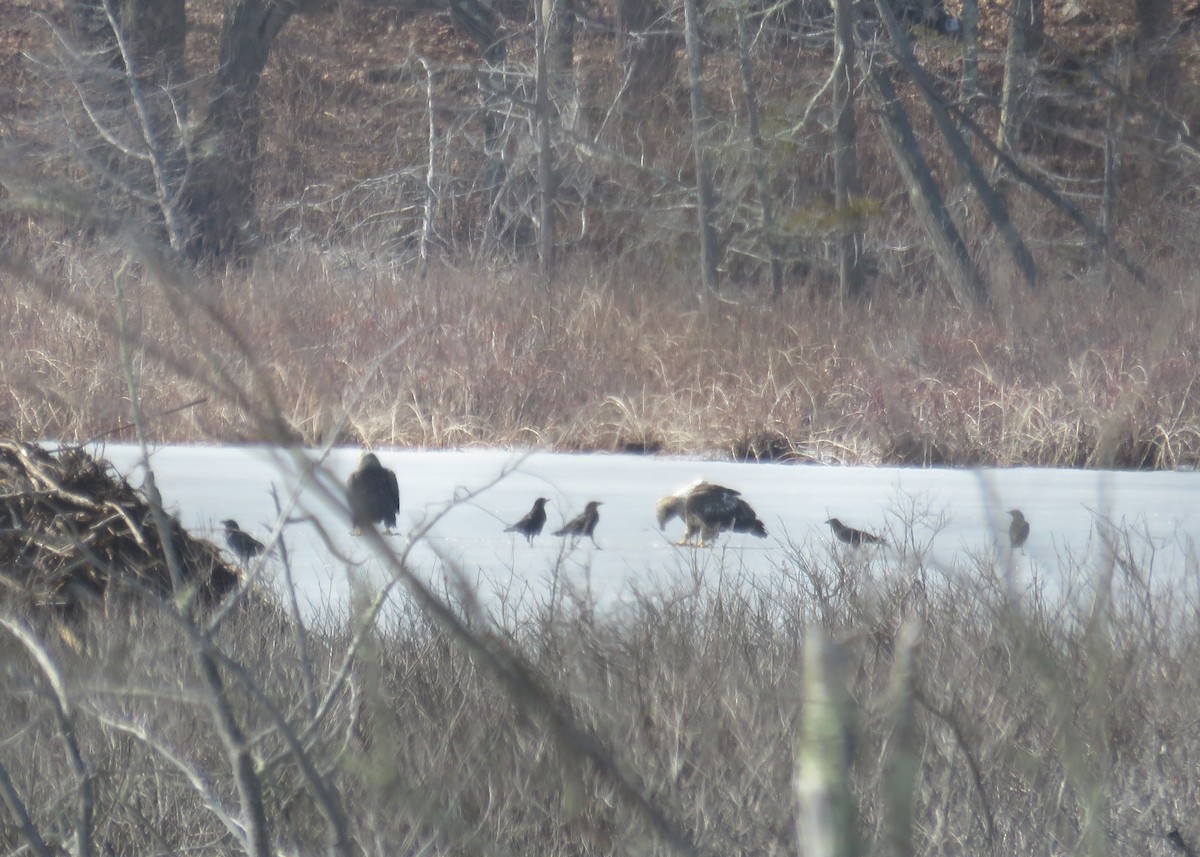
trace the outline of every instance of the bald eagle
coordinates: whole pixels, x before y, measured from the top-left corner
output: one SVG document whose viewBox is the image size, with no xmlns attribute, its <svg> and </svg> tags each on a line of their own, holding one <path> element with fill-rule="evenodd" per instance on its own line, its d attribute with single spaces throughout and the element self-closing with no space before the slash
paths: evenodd
<svg viewBox="0 0 1200 857">
<path fill-rule="evenodd" d="M 598 507 L 603 504 L 599 501 L 588 501 L 583 512 L 565 524 L 553 534 L 559 536 L 588 536 L 595 544 L 594 531 L 598 521 Z"/>
<path fill-rule="evenodd" d="M 857 546 L 864 544 L 883 544 L 883 538 L 865 531 L 849 527 L 836 518 L 831 518 L 826 521 L 832 528 L 837 538 L 844 543 Z"/>
<path fill-rule="evenodd" d="M 359 466 L 348 478 L 348 495 L 354 535 L 361 534 L 364 527 L 382 522 L 388 532 L 393 531 L 396 524 L 399 507 L 399 489 L 395 472 L 383 467 L 375 453 L 365 453 L 362 457 Z"/>
<path fill-rule="evenodd" d="M 530 544 L 533 538 L 541 533 L 547 520 L 545 508 L 548 498 L 540 497 L 535 500 L 532 508 L 521 520 L 506 529 L 505 532 L 516 532 L 525 536 Z"/>
<path fill-rule="evenodd" d="M 667 522 L 676 517 L 683 520 L 687 528 L 684 538 L 678 544 L 683 545 L 689 544 L 695 536 L 699 534 L 698 546 L 702 547 L 722 531 L 749 533 L 761 538 L 767 535 L 765 527 L 748 503 L 742 499 L 739 491 L 698 480 L 663 498 L 656 503 L 656 514 L 660 529 L 664 529 Z"/>
</svg>

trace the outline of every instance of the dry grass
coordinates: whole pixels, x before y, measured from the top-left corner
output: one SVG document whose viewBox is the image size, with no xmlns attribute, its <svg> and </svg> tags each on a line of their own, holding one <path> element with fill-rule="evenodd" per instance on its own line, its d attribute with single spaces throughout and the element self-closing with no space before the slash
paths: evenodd
<svg viewBox="0 0 1200 857">
<path fill-rule="evenodd" d="M 391 617 L 356 642 L 352 625 L 333 621 L 309 628 L 302 648 L 294 629 L 247 606 L 211 637 L 256 761 L 274 841 L 284 854 L 323 851 L 328 829 L 321 807 L 338 806 L 352 835 L 346 853 L 665 854 L 672 851 L 614 782 L 624 776 L 698 854 L 796 855 L 793 753 L 805 698 L 804 629 L 818 628 L 841 641 L 856 751 L 851 781 L 866 853 L 884 853 L 889 809 L 897 803 L 889 772 L 898 744 L 893 674 L 903 624 L 919 629 L 909 693 L 915 754 L 911 853 L 1169 853 L 1166 836 L 1173 829 L 1195 844 L 1193 771 L 1200 752 L 1192 727 L 1200 689 L 1195 677 L 1197 594 L 1194 575 L 1152 592 L 1145 584 L 1155 569 L 1134 564 L 1118 533 L 1104 556 L 1065 560 L 1052 587 L 1041 578 L 1013 601 L 995 556 L 953 569 L 928 568 L 919 554 L 888 555 L 795 546 L 771 579 L 745 580 L 712 565 L 686 589 L 646 595 L 617 614 L 600 614 L 582 593 L 524 609 L 499 627 L 475 615 L 471 633 L 497 657 L 522 663 L 538 689 L 493 672 L 442 625 L 399 597 Z M 229 775 L 207 712 L 203 682 L 167 605 L 144 604 L 78 629 L 85 653 L 46 641 L 46 659 L 56 666 L 95 794 L 94 846 L 117 853 L 240 852 L 219 813 L 237 814 Z M 52 847 L 69 835 L 74 789 L 42 674 L 0 627 L 2 762 L 43 838 Z M 571 721 L 603 764 L 578 764 L 575 748 L 544 721 L 551 709 Z M 265 700 L 281 712 L 327 792 L 321 800 Z M 0 827 L 5 850 L 17 848 L 18 832 Z"/>
<path fill-rule="evenodd" d="M 503 234 L 491 235 L 479 182 L 478 90 L 464 66 L 474 54 L 444 19 L 340 6 L 338 14 L 296 18 L 284 33 L 263 79 L 263 154 L 257 177 L 265 248 L 251 271 L 177 277 L 123 261 L 129 238 L 72 205 L 88 193 L 55 191 L 54 176 L 82 177 L 69 152 L 45 144 L 45 163 L 27 162 L 37 200 L 16 200 L 0 215 L 13 238 L 0 261 L 0 316 L 9 322 L 0 346 L 0 427 L 20 437 L 129 437 L 127 388 L 117 357 L 114 281 L 126 290 L 135 340 L 137 380 L 155 439 L 166 441 L 298 441 L 438 446 L 481 444 L 870 463 L 1166 467 L 1200 464 L 1196 282 L 1191 164 L 1162 164 L 1134 119 L 1121 141 L 1122 171 L 1116 237 L 1149 267 L 1151 285 L 1103 281 L 1104 265 L 1076 228 L 1027 190 L 1008 188 L 1008 203 L 1046 278 L 1039 294 L 1026 294 L 962 187 L 912 91 L 905 95 L 957 218 L 996 292 L 996 312 L 985 317 L 946 306 L 927 239 L 909 212 L 883 137 L 864 108 L 859 147 L 874 298 L 864 306 L 843 306 L 831 293 L 830 158 L 823 96 L 829 48 L 819 37 L 774 31 L 754 44 L 770 169 L 789 243 L 788 292 L 774 303 L 762 296 L 763 265 L 749 256 L 754 219 L 733 51 L 716 49 L 709 64 L 728 286 L 719 298 L 697 298 L 684 91 L 672 86 L 633 112 L 614 109 L 623 76 L 613 39 L 600 28 L 583 29 L 577 46 L 581 108 L 616 160 L 563 148 L 560 243 L 566 267 L 553 290 L 540 288 L 529 261 L 530 162 L 520 116 L 507 125 Z M 417 276 L 412 238 L 425 196 L 425 76 L 402 44 L 420 45 L 439 72 L 435 89 L 437 197 L 429 277 Z M 1099 148 L 1041 131 L 1027 153 L 1093 211 Z M 1049 12 L 1048 35 L 1084 53 L 1131 26 L 1128 14 L 1088 5 L 1092 18 L 1082 29 Z M 13 63 L 11 86 L 23 96 L 22 128 L 35 140 L 55 98 L 69 98 L 23 63 Z M 196 8 L 189 60 L 199 70 L 214 63 L 220 10 Z M 918 50 L 949 93 L 957 87 L 957 42 L 925 38 Z M 984 81 L 995 86 L 1004 10 L 985 2 Z M 521 17 L 505 18 L 512 70 L 525 69 L 529 45 Z M 20 49 L 38 56 L 49 33 L 31 24 L 20 30 Z M 1084 125 L 1101 101 L 1079 80 Z M 1189 30 L 1178 37 L 1181 58 L 1200 48 Z M 1063 118 L 1051 95 L 1043 92 L 1043 119 Z M 728 22 L 712 19 L 715 46 Z M 1141 181 L 1153 169 L 1172 179 Z"/>
<path fill-rule="evenodd" d="M 572 449 L 615 449 L 826 461 L 1077 466 L 1172 467 L 1200 462 L 1200 414 L 1193 388 L 1200 370 L 1196 304 L 1187 287 L 1150 303 L 1078 283 L 1020 297 L 990 318 L 970 315 L 933 297 L 878 297 L 868 306 L 843 306 L 834 299 L 791 294 L 773 303 L 742 293 L 701 301 L 681 278 L 645 282 L 626 269 L 572 272 L 552 291 L 520 273 L 433 271 L 427 279 L 367 264 L 336 266 L 329 256 L 294 250 L 271 253 L 254 271 L 191 284 L 190 307 L 151 276 L 135 276 L 127 287 L 139 346 L 137 368 L 147 413 L 156 414 L 207 395 L 205 403 L 152 421 L 151 432 L 164 442 L 262 440 L 260 406 L 270 392 L 295 435 L 312 444 L 330 441 L 419 446 L 506 445 Z M 0 416 L 19 436 L 85 439 L 125 424 L 127 411 L 116 348 L 111 262 L 92 256 L 44 278 L 10 272 L 0 298 L 0 313 L 10 319 L 9 334 L 0 344 L 0 364 L 8 384 L 0 403 Z"/>
</svg>

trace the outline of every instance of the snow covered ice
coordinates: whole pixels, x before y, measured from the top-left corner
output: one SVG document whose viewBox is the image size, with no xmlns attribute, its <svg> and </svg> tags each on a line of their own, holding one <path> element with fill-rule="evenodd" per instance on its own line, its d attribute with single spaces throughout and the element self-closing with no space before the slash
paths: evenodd
<svg viewBox="0 0 1200 857">
<path fill-rule="evenodd" d="M 384 465 L 397 471 L 401 491 L 400 534 L 388 540 L 401 550 L 415 527 L 432 522 L 426 538 L 415 545 L 410 559 L 437 586 L 448 580 L 469 580 L 485 603 L 546 598 L 556 567 L 603 605 L 680 582 L 699 569 L 719 569 L 751 577 L 774 573 L 796 552 L 837 551 L 827 518 L 883 535 L 890 544 L 873 550 L 895 550 L 906 543 L 906 523 L 929 568 L 951 569 L 971 554 L 1007 548 L 1008 508 L 1021 508 L 1033 526 L 1027 545 L 1014 557 L 1017 569 L 1037 567 L 1045 574 L 1100 551 L 1097 522 L 1106 520 L 1125 530 L 1160 582 L 1196 573 L 1200 528 L 1200 474 L 1191 471 L 1142 473 L 1025 468 L 979 470 L 753 464 L 615 454 L 570 454 L 497 450 L 432 451 L 375 449 Z M 271 494 L 273 485 L 285 507 L 296 498 L 283 532 L 301 602 L 312 614 L 345 609 L 353 580 L 376 588 L 386 576 L 367 539 L 351 537 L 349 519 L 315 489 L 304 464 L 318 455 L 260 447 L 167 446 L 152 450 L 151 462 L 164 503 L 192 532 L 224 545 L 219 522 L 230 517 L 262 541 L 279 520 Z M 769 538 L 723 533 L 714 550 L 676 547 L 684 525 L 675 520 L 661 533 L 654 519 L 654 501 L 698 477 L 739 490 L 767 526 Z M 595 548 L 587 538 L 573 542 L 549 535 L 593 499 L 602 501 Z M 547 527 L 530 547 L 519 534 L 505 533 L 539 495 L 550 498 Z M 142 483 L 137 446 L 110 444 L 97 451 L 136 486 Z M 338 448 L 324 459 L 333 491 L 340 491 L 361 455 L 358 448 Z M 328 545 L 307 516 L 320 521 L 332 542 Z"/>
</svg>

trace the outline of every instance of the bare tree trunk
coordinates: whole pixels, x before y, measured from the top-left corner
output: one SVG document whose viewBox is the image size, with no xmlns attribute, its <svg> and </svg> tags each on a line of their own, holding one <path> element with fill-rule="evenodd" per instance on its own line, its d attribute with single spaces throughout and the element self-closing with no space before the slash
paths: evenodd
<svg viewBox="0 0 1200 857">
<path fill-rule="evenodd" d="M 437 176 L 436 169 L 437 134 L 435 103 L 435 75 L 432 67 L 425 57 L 418 55 L 417 59 L 421 64 L 426 74 L 426 107 L 428 119 L 428 157 L 426 170 L 425 197 L 419 251 L 421 262 L 421 275 L 423 279 L 428 276 L 437 200 L 435 185 Z"/>
<path fill-rule="evenodd" d="M 1163 108 L 1171 109 L 1177 88 L 1179 71 L 1177 58 L 1172 42 L 1175 29 L 1175 15 L 1171 0 L 1135 0 L 1135 11 L 1138 28 L 1136 40 L 1139 62 L 1142 67 L 1143 85 L 1145 93 Z"/>
<path fill-rule="evenodd" d="M 891 37 L 898 58 L 917 84 L 943 137 L 949 146 L 958 167 L 968 179 L 1019 270 L 1031 288 L 1038 288 L 1038 274 L 1036 264 L 1021 235 L 1012 222 L 1003 199 L 991 186 L 958 128 L 950 117 L 945 105 L 931 80 L 917 61 L 903 27 L 899 23 L 885 0 L 876 0 L 876 7 Z"/>
<path fill-rule="evenodd" d="M 1114 224 L 1115 203 L 1117 179 L 1117 166 L 1116 133 L 1114 126 L 1114 100 L 1110 98 L 1106 114 L 1106 121 L 1104 155 L 1104 179 L 1100 225 L 1104 235 L 1103 245 L 1100 249 L 1103 260 L 1103 275 L 1105 286 L 1111 291 L 1112 275 L 1111 262 L 1113 243 L 1112 231 Z"/>
<path fill-rule="evenodd" d="M 979 65 L 978 60 L 979 44 L 978 21 L 978 0 L 963 0 L 961 17 L 963 46 L 963 59 L 961 89 L 961 98 L 964 105 L 964 111 L 969 115 L 973 115 L 975 102 L 979 97 Z"/>
<path fill-rule="evenodd" d="M 689 62 L 689 86 L 692 116 L 693 151 L 696 177 L 697 225 L 701 255 L 702 282 L 706 290 L 717 290 L 718 284 L 716 234 L 712 221 L 715 205 L 715 197 L 707 154 L 707 139 L 710 123 L 705 103 L 703 85 L 703 49 L 699 29 L 699 14 L 695 0 L 684 0 L 685 22 L 685 39 Z"/>
<path fill-rule="evenodd" d="M 754 154 L 754 170 L 761 213 L 761 229 L 768 252 L 771 278 L 771 293 L 774 298 L 780 298 L 783 290 L 782 264 L 779 251 L 774 212 L 774 202 L 767 176 L 766 151 L 759 126 L 759 108 L 750 55 L 747 3 L 737 8 L 737 30 L 742 84 L 746 106 L 748 131 Z"/>
<path fill-rule="evenodd" d="M 551 77 L 551 93 L 556 98 L 568 91 L 573 78 L 575 30 L 576 30 L 575 0 L 539 0 L 540 3 L 548 55 L 548 67 Z"/>
<path fill-rule="evenodd" d="M 1149 171 L 1151 181 L 1160 186 L 1170 183 L 1173 173 L 1167 159 L 1162 157 L 1175 142 L 1176 133 L 1169 117 L 1173 115 L 1179 87 L 1180 69 L 1173 38 L 1175 34 L 1175 14 L 1170 0 L 1135 0 L 1135 10 L 1138 27 L 1136 43 L 1138 94 L 1152 105 L 1161 117 L 1153 123 L 1154 147 L 1159 158 Z"/>
<path fill-rule="evenodd" d="M 1121 263 L 1123 252 L 1115 236 L 1116 222 L 1116 202 L 1119 186 L 1120 160 L 1120 148 L 1124 133 L 1127 112 L 1123 103 L 1115 94 L 1109 93 L 1107 101 L 1104 146 L 1104 179 L 1100 220 L 1099 226 L 1101 238 L 1096 249 L 1102 256 L 1103 262 L 1104 282 L 1112 297 L 1112 263 L 1114 259 Z M 1128 75 L 1131 71 L 1128 62 L 1122 62 L 1122 56 L 1114 58 L 1114 65 L 1124 66 L 1125 71 L 1124 90 L 1129 91 Z"/>
<path fill-rule="evenodd" d="M 840 292 L 843 298 L 858 300 L 865 295 L 865 282 L 861 261 L 863 237 L 854 205 L 858 192 L 856 121 L 854 107 L 856 81 L 855 52 L 855 16 L 853 0 L 834 0 L 835 28 L 835 57 L 833 75 L 833 97 L 836 127 L 834 160 L 835 204 L 839 233 L 839 276 Z"/>
<path fill-rule="evenodd" d="M 184 0 L 69 0 L 65 6 L 74 36 L 89 47 L 105 56 L 112 67 L 123 68 L 125 61 L 117 49 L 113 18 L 124 35 L 126 47 L 142 75 L 152 76 L 153 82 L 181 84 L 186 78 L 184 59 L 186 43 L 187 21 Z"/>
<path fill-rule="evenodd" d="M 1000 119 L 997 136 L 997 145 L 1009 154 L 1018 152 L 1027 107 L 1028 91 L 1032 75 L 1030 55 L 1031 45 L 1031 33 L 1034 11 L 1034 0 L 1012 0 L 1009 22 L 1004 73 L 1001 96 Z"/>
<path fill-rule="evenodd" d="M 171 95 L 163 78 L 167 71 L 160 66 L 145 72 L 141 66 L 142 58 L 135 54 L 137 41 L 128 37 L 127 29 L 114 12 L 112 4 L 108 2 L 109 21 L 124 69 L 127 93 L 145 148 L 146 160 L 153 178 L 154 194 L 172 251 L 183 253 L 188 237 L 188 228 L 180 206 L 188 171 L 186 144 L 183 139 L 182 112 L 174 110 Z M 153 58 L 144 60 L 154 65 Z"/>
<path fill-rule="evenodd" d="M 985 280 L 971 258 L 967 247 L 944 204 L 940 191 L 921 153 L 911 124 L 896 94 L 888 69 L 879 61 L 867 63 L 869 90 L 883 121 L 893 158 L 908 188 L 912 204 L 932 242 L 935 256 L 957 302 L 964 307 L 988 308 L 990 304 L 989 290 Z"/>
<path fill-rule="evenodd" d="M 487 0 L 449 0 L 451 18 L 455 25 L 463 30 L 482 50 L 485 71 L 479 77 L 479 87 L 483 100 L 482 119 L 484 134 L 483 148 L 485 160 L 481 182 L 484 189 L 489 214 L 478 250 L 482 253 L 490 251 L 493 238 L 504 225 L 498 222 L 498 198 L 507 174 L 502 143 L 503 111 L 505 84 L 501 73 L 506 57 L 506 46 L 499 33 L 495 12 Z"/>
<path fill-rule="evenodd" d="M 154 81 L 160 81 L 168 85 L 181 85 L 186 81 L 185 60 L 187 21 L 184 0 L 104 0 L 119 8 L 119 17 L 129 35 L 129 46 L 140 70 Z"/>
<path fill-rule="evenodd" d="M 862 827 L 852 784 L 852 772 L 857 734 L 852 728 L 859 715 L 848 687 L 849 659 L 844 647 L 830 639 L 814 624 L 806 631 L 803 648 L 803 702 L 799 714 L 793 766 L 793 794 L 796 804 L 795 821 L 797 842 L 804 845 L 798 852 L 807 857 L 858 857 L 867 853 L 859 840 Z"/>
<path fill-rule="evenodd" d="M 555 243 L 554 172 L 551 133 L 550 73 L 548 67 L 548 35 L 547 18 L 553 16 L 555 0 L 534 0 L 534 17 L 536 68 L 535 115 L 537 143 L 537 176 L 539 203 L 538 244 L 541 280 L 548 286 L 553 282 L 555 271 Z"/>
<path fill-rule="evenodd" d="M 635 117 L 641 115 L 647 102 L 657 94 L 662 93 L 674 75 L 674 53 L 679 34 L 673 33 L 659 0 L 617 0 L 617 20 L 620 37 L 620 58 L 629 81 L 621 100 L 621 110 L 624 115 Z"/>
<path fill-rule="evenodd" d="M 1045 179 L 1027 170 L 1002 151 L 992 139 L 988 132 L 959 108 L 957 117 L 971 132 L 980 145 L 987 149 L 1012 176 L 1039 195 L 1078 225 L 1096 246 L 1110 246 L 1114 259 L 1139 283 L 1148 283 L 1161 290 L 1161 284 L 1147 274 L 1145 270 L 1134 260 L 1115 237 L 1110 241 L 1101 224 L 1087 216 L 1080 207 L 1058 191 Z M 1122 88 L 1111 88 L 1110 95 L 1126 110 L 1136 110 L 1136 106 L 1123 94 L 1126 90 Z"/>
<path fill-rule="evenodd" d="M 146 0 L 75 0 L 67 7 L 74 34 L 87 53 L 103 57 L 112 74 L 101 72 L 91 63 L 74 70 L 78 85 L 76 90 L 95 129 L 98 144 L 86 160 L 103 184 L 118 188 L 118 194 L 128 197 L 131 187 L 146 200 L 153 199 L 158 218 L 173 249 L 182 252 L 191 229 L 180 199 L 189 171 L 187 130 L 188 108 L 184 93 L 187 22 L 184 0 L 164 0 L 152 4 Z M 110 134 L 110 128 L 128 122 L 140 142 Z"/>
<path fill-rule="evenodd" d="M 251 256 L 259 241 L 259 224 L 254 174 L 258 158 L 261 123 L 259 84 L 273 41 L 299 6 L 259 0 L 238 0 L 228 12 L 221 36 L 217 82 L 218 90 L 198 135 L 202 154 L 195 166 L 195 177 L 185 199 L 195 229 L 187 253 L 193 260 L 216 259 L 243 261 Z"/>
</svg>

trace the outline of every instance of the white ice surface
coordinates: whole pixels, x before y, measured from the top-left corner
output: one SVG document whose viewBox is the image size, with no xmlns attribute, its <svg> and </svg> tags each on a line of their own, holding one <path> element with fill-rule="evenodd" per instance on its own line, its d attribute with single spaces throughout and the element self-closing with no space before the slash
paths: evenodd
<svg viewBox="0 0 1200 857">
<path fill-rule="evenodd" d="M 695 565 L 721 565 L 738 573 L 765 574 L 785 563 L 791 545 L 818 552 L 834 548 L 826 519 L 835 516 L 851 526 L 882 533 L 894 544 L 904 539 L 904 520 L 915 519 L 914 531 L 931 567 L 950 568 L 968 555 L 1007 545 L 1008 508 L 1020 507 L 1031 523 L 1031 536 L 1016 565 L 1047 573 L 1098 552 L 1097 521 L 1110 521 L 1134 534 L 1135 545 L 1159 580 L 1196 573 L 1200 526 L 1200 472 L 1127 473 L 1023 468 L 983 470 L 834 467 L 736 463 L 609 454 L 568 454 L 487 450 L 437 451 L 376 449 L 382 463 L 398 472 L 401 489 L 400 533 L 388 542 L 403 549 L 413 528 L 450 508 L 413 552 L 414 563 L 435 584 L 454 566 L 489 600 L 506 593 L 512 602 L 544 597 L 558 560 L 574 585 L 588 585 L 600 604 L 620 602 L 636 587 L 644 591 L 678 579 Z M 375 587 L 385 574 L 367 539 L 350 536 L 348 520 L 301 476 L 301 455 L 262 447 L 171 446 L 154 449 L 150 459 L 164 503 L 192 532 L 224 545 L 219 520 L 232 518 L 264 541 L 278 519 L 270 492 L 274 485 L 283 503 L 298 498 L 290 517 L 312 516 L 320 520 L 350 565 L 334 555 L 311 523 L 289 523 L 283 530 L 301 600 L 312 613 L 345 609 L 352 579 Z M 715 552 L 676 548 L 683 526 L 676 520 L 660 533 L 654 519 L 654 500 L 698 477 L 739 489 L 768 527 L 767 540 L 740 534 L 722 536 Z M 592 499 L 602 501 L 595 548 L 587 538 L 572 545 L 550 534 Z M 525 514 L 536 496 L 550 497 L 548 527 L 532 546 L 502 530 Z M 136 446 L 109 445 L 97 451 L 137 487 L 144 482 Z M 358 449 L 334 449 L 323 462 L 337 491 L 358 462 Z M 265 565 L 278 585 L 280 564 L 277 555 Z"/>
</svg>

